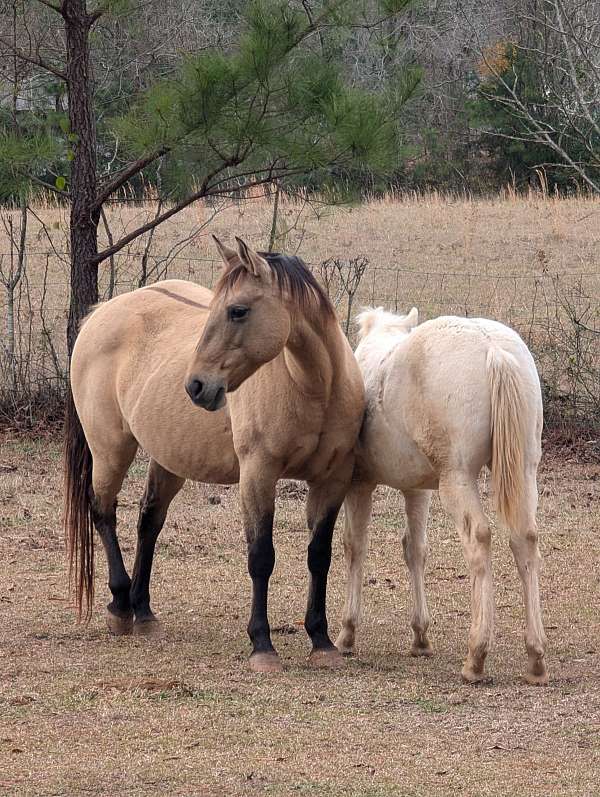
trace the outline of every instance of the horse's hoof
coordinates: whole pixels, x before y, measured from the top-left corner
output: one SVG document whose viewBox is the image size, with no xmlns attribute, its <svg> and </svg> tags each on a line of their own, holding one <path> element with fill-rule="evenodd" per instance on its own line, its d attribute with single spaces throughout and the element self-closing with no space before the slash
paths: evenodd
<svg viewBox="0 0 600 797">
<path fill-rule="evenodd" d="M 537 674 L 528 672 L 524 677 L 525 682 L 529 685 L 536 686 L 548 686 L 549 682 L 548 672 L 544 668 L 544 670 L 541 674 Z"/>
<path fill-rule="evenodd" d="M 477 671 L 465 666 L 462 670 L 461 675 L 463 682 L 472 685 L 479 685 L 484 686 L 493 684 L 493 678 L 487 675 L 482 671 Z"/>
<path fill-rule="evenodd" d="M 418 643 L 414 641 L 410 649 L 410 655 L 413 657 L 429 657 L 433 656 L 434 652 L 431 644 L 428 640 L 425 642 Z"/>
<path fill-rule="evenodd" d="M 130 635 L 133 631 L 133 614 L 127 615 L 117 615 L 107 610 L 106 613 L 106 618 L 108 629 L 110 634 L 116 636 Z"/>
<path fill-rule="evenodd" d="M 269 673 L 280 672 L 284 669 L 282 663 L 277 653 L 273 651 L 271 652 L 258 652 L 251 654 L 249 661 L 250 667 L 251 670 L 258 673 Z"/>
<path fill-rule="evenodd" d="M 313 649 L 308 659 L 309 665 L 316 668 L 339 669 L 345 666 L 345 660 L 336 646 L 331 648 L 323 649 Z"/>
<path fill-rule="evenodd" d="M 137 636 L 150 636 L 157 637 L 162 635 L 162 627 L 159 621 L 154 617 L 141 620 L 136 619 L 133 625 L 133 634 Z"/>
<path fill-rule="evenodd" d="M 348 641 L 343 631 L 338 637 L 336 641 L 335 645 L 338 651 L 344 656 L 349 656 L 353 655 L 355 651 L 354 642 L 352 641 Z"/>
</svg>

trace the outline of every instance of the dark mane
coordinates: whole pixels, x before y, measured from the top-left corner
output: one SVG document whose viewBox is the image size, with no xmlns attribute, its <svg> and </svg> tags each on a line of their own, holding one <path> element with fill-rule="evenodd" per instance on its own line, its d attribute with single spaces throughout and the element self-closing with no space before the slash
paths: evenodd
<svg viewBox="0 0 600 797">
<path fill-rule="evenodd" d="M 266 260 L 274 276 L 281 294 L 286 294 L 303 311 L 317 308 L 328 315 L 335 316 L 335 311 L 328 297 L 319 283 L 300 257 L 275 253 L 257 252 L 260 256 Z M 223 274 L 214 289 L 216 295 L 225 293 L 234 288 L 241 279 L 249 273 L 241 263 L 232 267 Z"/>
</svg>

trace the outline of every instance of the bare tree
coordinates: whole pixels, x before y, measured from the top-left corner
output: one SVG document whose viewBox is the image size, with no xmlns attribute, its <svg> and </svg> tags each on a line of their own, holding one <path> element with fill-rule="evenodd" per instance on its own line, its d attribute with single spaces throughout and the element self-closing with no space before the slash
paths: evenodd
<svg viewBox="0 0 600 797">
<path fill-rule="evenodd" d="M 6 254 L 0 254 L 0 282 L 5 289 L 7 310 L 6 319 L 6 334 L 5 357 L 12 391 L 17 391 L 18 374 L 16 351 L 15 316 L 15 293 L 25 276 L 26 266 L 26 239 L 28 212 L 25 197 L 21 202 L 19 229 L 15 229 L 11 214 L 2 215 L 2 222 L 8 237 L 10 245 L 10 252 Z"/>
<path fill-rule="evenodd" d="M 510 131 L 500 131 L 495 134 L 541 146 L 553 157 L 555 169 L 557 162 L 581 184 L 585 185 L 595 193 L 600 193 L 600 4 L 595 0 L 520 0 L 511 5 L 506 36 L 498 39 L 495 47 L 486 47 L 479 39 L 479 50 L 483 64 L 490 78 L 481 88 L 485 96 L 512 117 L 516 126 Z"/>
</svg>

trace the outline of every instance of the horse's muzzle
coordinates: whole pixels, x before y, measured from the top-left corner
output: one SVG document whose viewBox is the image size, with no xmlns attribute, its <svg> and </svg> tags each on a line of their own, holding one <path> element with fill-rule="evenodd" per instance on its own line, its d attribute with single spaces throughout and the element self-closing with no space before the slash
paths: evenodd
<svg viewBox="0 0 600 797">
<path fill-rule="evenodd" d="M 226 402 L 226 386 L 221 382 L 203 381 L 195 377 L 186 382 L 185 387 L 186 391 L 194 404 L 208 411 L 214 411 L 218 410 L 224 406 Z"/>
</svg>

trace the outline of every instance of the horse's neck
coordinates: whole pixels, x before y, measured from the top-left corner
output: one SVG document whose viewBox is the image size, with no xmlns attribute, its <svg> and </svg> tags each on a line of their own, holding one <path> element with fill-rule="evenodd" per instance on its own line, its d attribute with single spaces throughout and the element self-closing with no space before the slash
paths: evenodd
<svg viewBox="0 0 600 797">
<path fill-rule="evenodd" d="M 291 380 L 303 394 L 313 398 L 329 398 L 336 375 L 344 360 L 340 350 L 340 341 L 337 326 L 333 320 L 326 319 L 317 323 L 299 314 L 294 322 L 291 333 L 284 350 L 284 361 Z"/>
</svg>

